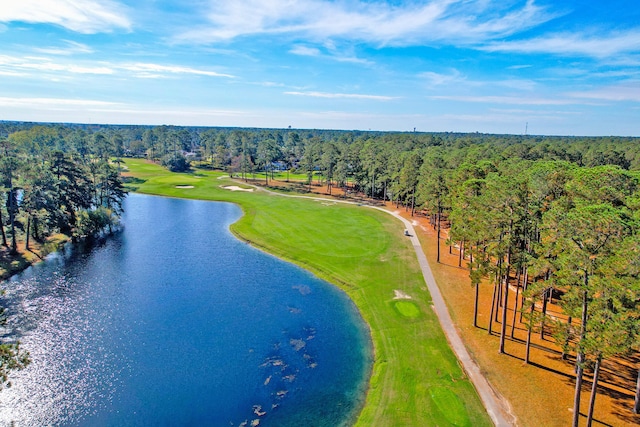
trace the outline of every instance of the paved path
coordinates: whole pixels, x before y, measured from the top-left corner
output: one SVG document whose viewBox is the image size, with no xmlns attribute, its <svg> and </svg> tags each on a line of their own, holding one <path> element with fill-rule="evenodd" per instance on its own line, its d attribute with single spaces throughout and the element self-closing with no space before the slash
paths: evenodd
<svg viewBox="0 0 640 427">
<path fill-rule="evenodd" d="M 482 374 L 479 367 L 469 354 L 451 318 L 439 288 L 436 282 L 427 259 L 411 222 L 400 215 L 385 208 L 348 201 L 319 197 L 283 194 L 271 191 L 257 186 L 253 186 L 258 189 L 275 195 L 296 198 L 304 198 L 349 204 L 356 204 L 378 210 L 394 216 L 403 222 L 410 235 L 409 238 L 413 246 L 433 303 L 433 308 L 450 345 L 468 376 L 475 387 L 486 409 L 494 424 L 499 427 L 517 426 L 516 417 L 510 412 L 508 402 L 497 394 L 490 384 Z"/>
</svg>

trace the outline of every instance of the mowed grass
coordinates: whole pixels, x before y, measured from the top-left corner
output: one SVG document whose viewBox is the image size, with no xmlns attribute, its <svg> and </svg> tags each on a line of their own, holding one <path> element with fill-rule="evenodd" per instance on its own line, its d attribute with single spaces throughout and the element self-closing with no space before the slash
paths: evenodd
<svg viewBox="0 0 640 427">
<path fill-rule="evenodd" d="M 141 160 L 130 159 L 125 162 L 132 184 L 139 193 L 237 203 L 245 215 L 230 228 L 237 237 L 293 263 L 300 265 L 344 290 L 356 304 L 370 328 L 375 357 L 365 404 L 354 425 L 361 426 L 488 426 L 492 424 L 473 387 L 461 369 L 449 346 L 430 305 L 430 300 L 410 241 L 402 235 L 403 227 L 399 221 L 385 213 L 359 206 L 276 195 L 263 191 L 245 192 L 225 190 L 221 186 L 242 184 L 224 177 L 221 173 L 208 171 L 185 174 L 175 174 Z M 394 290 L 399 290 L 411 296 L 411 301 L 394 300 Z"/>
</svg>

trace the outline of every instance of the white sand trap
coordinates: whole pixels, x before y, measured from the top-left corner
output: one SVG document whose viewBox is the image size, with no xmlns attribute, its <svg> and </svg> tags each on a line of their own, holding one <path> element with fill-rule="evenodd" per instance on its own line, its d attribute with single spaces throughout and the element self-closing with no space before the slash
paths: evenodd
<svg viewBox="0 0 640 427">
<path fill-rule="evenodd" d="M 182 189 L 191 189 L 195 187 L 191 185 L 190 185 L 176 185 L 175 188 Z"/>
<path fill-rule="evenodd" d="M 252 192 L 255 190 L 252 188 L 244 188 L 237 186 L 224 186 L 221 188 L 226 189 L 232 191 L 239 191 Z"/>
<path fill-rule="evenodd" d="M 413 298 L 409 295 L 399 290 L 394 290 L 394 295 L 395 293 L 394 299 L 411 299 Z"/>
</svg>

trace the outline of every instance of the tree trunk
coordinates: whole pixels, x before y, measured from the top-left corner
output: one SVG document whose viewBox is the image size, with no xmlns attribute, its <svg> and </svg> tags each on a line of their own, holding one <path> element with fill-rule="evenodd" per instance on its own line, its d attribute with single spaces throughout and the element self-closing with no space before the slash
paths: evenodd
<svg viewBox="0 0 640 427">
<path fill-rule="evenodd" d="M 582 383 L 583 377 L 582 358 L 582 354 L 578 354 L 578 362 L 576 376 L 576 383 L 574 395 L 574 401 L 573 416 L 572 427 L 578 427 L 579 425 L 580 407 L 580 403 Z"/>
<path fill-rule="evenodd" d="M 26 233 L 25 248 L 27 251 L 31 248 L 29 248 L 30 238 L 31 218 L 31 215 L 28 215 L 27 218 Z"/>
<path fill-rule="evenodd" d="M 548 289 L 545 289 L 542 295 L 542 313 L 540 325 L 541 330 L 540 333 L 540 337 L 543 341 L 544 339 L 544 333 L 545 321 L 547 306 L 547 295 Z"/>
<path fill-rule="evenodd" d="M 440 208 L 438 208 L 437 217 L 437 263 L 440 263 L 440 244 L 441 224 L 441 217 Z"/>
<path fill-rule="evenodd" d="M 415 187 L 412 193 L 411 213 L 411 216 L 414 216 L 415 210 Z"/>
<path fill-rule="evenodd" d="M 9 214 L 10 226 L 12 236 L 11 251 L 12 255 L 17 253 L 17 242 L 15 226 L 15 216 L 16 212 L 15 205 L 16 202 L 15 197 L 15 192 L 12 188 L 9 193 L 9 206 L 8 210 Z"/>
<path fill-rule="evenodd" d="M 495 307 L 496 305 L 495 300 L 496 302 L 498 284 L 496 283 L 494 286 L 493 294 L 492 296 L 491 309 L 489 319 L 488 332 L 491 336 L 492 332 L 492 326 Z"/>
<path fill-rule="evenodd" d="M 516 321 L 516 318 L 518 310 L 518 301 L 520 288 L 519 281 L 519 279 L 516 283 L 516 292 L 514 300 L 514 305 L 515 303 L 512 319 L 511 338 L 514 338 L 514 334 Z"/>
<path fill-rule="evenodd" d="M 566 360 L 568 358 L 568 354 L 565 350 L 565 349 L 568 345 L 570 340 L 569 334 L 567 334 L 567 336 L 564 342 L 563 349 L 561 357 L 562 360 Z M 569 329 L 571 325 L 572 321 L 572 317 L 570 316 L 569 315 L 567 322 L 568 326 L 566 327 Z"/>
<path fill-rule="evenodd" d="M 464 245 L 464 239 L 460 241 L 458 267 L 461 267 L 463 257 Z"/>
<path fill-rule="evenodd" d="M 590 398 L 588 414 L 587 419 L 587 427 L 592 427 L 593 415 L 594 409 L 597 392 L 597 386 L 602 356 L 599 355 L 596 361 L 595 367 L 594 369 L 592 386 Z"/>
<path fill-rule="evenodd" d="M 578 427 L 580 412 L 580 404 L 583 375 L 584 354 L 581 350 L 577 356 L 576 366 L 577 364 L 576 379 L 576 385 L 574 397 L 573 422 L 571 427 Z M 588 273 L 585 272 L 585 290 L 583 291 L 582 314 L 582 323 L 581 327 L 580 342 L 584 339 L 586 332 L 587 313 L 588 293 L 586 289 L 586 285 L 588 284 Z"/>
<path fill-rule="evenodd" d="M 634 404 L 633 411 L 636 415 L 640 413 L 640 368 L 638 371 L 638 375 L 636 389 L 635 400 Z"/>
<path fill-rule="evenodd" d="M 523 292 L 521 302 L 521 306 L 524 307 L 524 303 L 525 299 L 524 293 L 527 289 L 528 285 L 528 269 L 526 266 L 522 269 L 524 270 L 522 287 L 523 285 Z M 520 322 L 522 322 L 523 318 L 523 314 L 521 310 L 520 315 Z"/>
<path fill-rule="evenodd" d="M 474 327 L 478 327 L 477 322 L 478 309 L 479 295 L 479 283 L 475 283 L 475 292 L 474 311 L 474 316 L 473 325 Z"/>
<path fill-rule="evenodd" d="M 2 209 L 0 206 L 0 233 L 2 237 L 2 245 L 6 247 L 8 247 L 8 245 L 4 228 L 4 221 L 2 217 Z"/>
<path fill-rule="evenodd" d="M 501 335 L 500 338 L 499 353 L 504 355 L 505 340 L 506 336 L 507 320 L 508 297 L 509 291 L 509 272 L 510 268 L 507 266 L 504 277 L 504 291 L 502 313 Z"/>
<path fill-rule="evenodd" d="M 531 315 L 528 327 L 527 337 L 526 348 L 525 360 L 525 364 L 528 364 L 530 359 L 530 350 L 531 338 L 533 326 L 533 315 L 535 311 L 535 301 L 532 301 L 531 308 L 531 312 L 530 310 Z"/>
</svg>

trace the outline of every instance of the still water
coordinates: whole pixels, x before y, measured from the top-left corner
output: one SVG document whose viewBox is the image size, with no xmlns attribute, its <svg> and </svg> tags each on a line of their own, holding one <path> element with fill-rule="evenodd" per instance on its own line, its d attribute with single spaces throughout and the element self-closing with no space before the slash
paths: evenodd
<svg viewBox="0 0 640 427">
<path fill-rule="evenodd" d="M 2 304 L 8 308 L 9 324 L 2 334 L 17 337 L 33 359 L 30 367 L 12 375 L 12 387 L 0 391 L 0 424 L 22 426 L 337 426 L 349 423 L 362 404 L 371 365 L 370 342 L 366 327 L 350 300 L 336 288 L 301 269 L 259 251 L 235 239 L 227 228 L 242 215 L 239 208 L 230 204 L 173 199 L 132 194 L 127 199 L 123 230 L 91 248 L 68 249 L 3 284 Z"/>
</svg>

